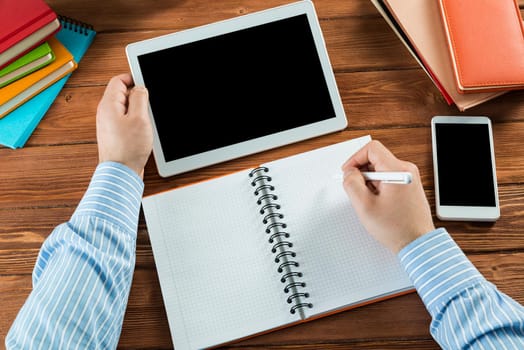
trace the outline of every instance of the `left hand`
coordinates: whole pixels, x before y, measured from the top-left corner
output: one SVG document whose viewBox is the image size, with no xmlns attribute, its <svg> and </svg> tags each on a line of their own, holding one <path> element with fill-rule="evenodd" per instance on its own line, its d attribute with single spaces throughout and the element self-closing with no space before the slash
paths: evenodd
<svg viewBox="0 0 524 350">
<path fill-rule="evenodd" d="M 109 82 L 103 96 L 98 105 L 96 120 L 97 126 L 97 135 L 99 158 L 99 162 L 112 161 L 121 163 L 133 170 L 141 177 L 143 177 L 143 170 L 152 150 L 153 139 L 151 122 L 148 110 L 148 92 L 145 87 L 133 86 L 133 80 L 130 74 L 126 73 L 113 77 Z"/>
</svg>

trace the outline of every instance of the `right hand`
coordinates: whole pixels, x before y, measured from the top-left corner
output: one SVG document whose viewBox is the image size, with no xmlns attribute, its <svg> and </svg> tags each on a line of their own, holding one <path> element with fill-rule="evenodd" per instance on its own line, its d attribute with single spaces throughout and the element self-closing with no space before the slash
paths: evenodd
<svg viewBox="0 0 524 350">
<path fill-rule="evenodd" d="M 426 233 L 435 229 L 432 219 L 431 210 L 422 186 L 418 169 L 415 164 L 397 159 L 380 141 L 373 140 L 356 153 L 343 164 L 344 179 L 343 186 L 364 226 L 373 237 L 392 251 L 396 253 L 412 241 Z M 388 184 L 377 182 L 366 182 L 360 170 L 379 171 L 407 171 L 412 173 L 413 177 L 412 182 L 406 185 Z"/>
</svg>

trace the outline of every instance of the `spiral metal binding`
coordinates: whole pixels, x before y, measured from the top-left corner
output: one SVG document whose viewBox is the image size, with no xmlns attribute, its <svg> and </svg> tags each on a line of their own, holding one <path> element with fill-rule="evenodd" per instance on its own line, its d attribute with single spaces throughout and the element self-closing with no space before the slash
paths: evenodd
<svg viewBox="0 0 524 350">
<path fill-rule="evenodd" d="M 303 277 L 303 273 L 294 271 L 292 272 L 287 273 L 282 276 L 281 281 L 283 283 L 285 283 L 287 279 L 294 276 L 297 277 Z"/>
<path fill-rule="evenodd" d="M 292 282 L 285 286 L 284 291 L 287 294 L 292 288 L 301 287 L 306 287 L 306 286 L 305 282 Z"/>
<path fill-rule="evenodd" d="M 271 213 L 269 214 L 268 214 L 264 217 L 263 222 L 265 224 L 267 224 L 270 219 L 273 218 L 277 218 L 282 219 L 284 216 L 282 214 L 278 213 Z"/>
<path fill-rule="evenodd" d="M 297 303 L 299 304 L 295 304 L 290 310 L 290 313 L 293 314 L 295 314 L 297 309 L 306 308 L 306 307 L 311 308 L 313 307 L 312 303 Z"/>
<path fill-rule="evenodd" d="M 255 186 L 258 181 L 268 181 L 268 182 L 272 180 L 270 176 L 264 175 L 259 175 L 261 176 L 257 176 L 252 182 L 252 186 Z"/>
<path fill-rule="evenodd" d="M 90 30 L 91 32 L 94 28 L 92 25 L 63 15 L 57 15 L 58 18 L 64 28 L 84 35 L 88 35 Z"/>
<path fill-rule="evenodd" d="M 276 228 L 277 227 L 287 228 L 287 224 L 279 222 L 274 222 L 269 225 L 268 225 L 266 229 L 266 233 L 271 233 L 271 230 Z"/>
<path fill-rule="evenodd" d="M 307 298 L 309 297 L 309 293 L 305 292 L 306 293 L 296 293 L 287 298 L 287 303 L 291 304 L 293 299 L 300 297 L 304 297 Z"/>
<path fill-rule="evenodd" d="M 265 211 L 270 209 L 271 208 L 279 210 L 281 208 L 279 204 L 273 203 L 268 203 L 264 205 L 263 205 L 260 210 L 260 214 L 265 214 Z"/>
<path fill-rule="evenodd" d="M 279 237 L 283 237 L 288 238 L 290 237 L 289 233 L 280 231 L 277 232 L 272 234 L 268 240 L 269 243 L 272 244 L 274 242 L 275 238 Z"/>
<path fill-rule="evenodd" d="M 289 247 L 289 248 L 293 247 L 293 244 L 291 242 L 285 241 L 279 241 L 281 242 L 277 242 L 271 249 L 272 253 L 276 253 L 279 248 L 285 246 Z"/>
<path fill-rule="evenodd" d="M 281 264 L 280 264 L 277 270 L 280 274 L 281 273 L 284 271 L 284 267 L 292 265 L 293 266 L 298 267 L 299 265 L 299 263 L 294 261 L 287 261 Z"/>
<path fill-rule="evenodd" d="M 255 196 L 258 196 L 261 191 L 264 190 L 268 189 L 272 191 L 274 190 L 274 186 L 265 184 L 256 188 L 254 192 Z"/>
<path fill-rule="evenodd" d="M 278 254 L 277 255 L 275 259 L 275 263 L 279 263 L 280 261 L 280 259 L 285 258 L 287 256 L 296 257 L 296 253 L 292 251 L 284 251 Z M 286 260 L 287 262 L 287 257 Z"/>
<path fill-rule="evenodd" d="M 258 201 L 257 199 L 257 204 L 261 205 L 263 201 L 269 199 L 273 200 L 277 200 L 279 198 L 276 195 L 272 194 L 270 194 L 266 193 L 259 197 Z"/>
<path fill-rule="evenodd" d="M 266 167 L 259 167 L 252 170 L 249 175 L 251 179 L 251 185 L 255 187 L 254 194 L 257 198 L 257 204 L 260 205 L 260 214 L 263 215 L 262 222 L 266 227 L 265 232 L 270 235 L 268 241 L 271 245 L 271 252 L 275 254 L 275 263 L 279 264 L 277 270 L 281 275 L 281 282 L 286 284 L 283 290 L 288 295 L 286 303 L 294 304 L 289 311 L 292 314 L 299 313 L 302 318 L 305 318 L 304 308 L 313 308 L 313 303 L 304 302 L 304 299 L 309 298 L 310 294 L 302 290 L 306 287 L 306 283 L 300 280 L 303 276 L 302 272 L 295 270 L 300 266 L 298 262 L 294 260 L 296 253 L 291 250 L 293 243 L 286 239 L 290 238 L 290 234 L 282 230 L 286 228 L 287 224 L 283 222 L 284 214 L 280 212 L 281 205 L 277 203 L 278 197 L 275 193 L 275 186 L 271 185 L 272 177 L 268 175 L 269 169 Z"/>
</svg>

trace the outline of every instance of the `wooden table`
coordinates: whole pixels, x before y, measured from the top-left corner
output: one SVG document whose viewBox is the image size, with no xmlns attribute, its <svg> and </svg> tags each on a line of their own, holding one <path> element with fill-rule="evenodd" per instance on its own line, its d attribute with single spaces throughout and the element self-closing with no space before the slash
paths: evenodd
<svg viewBox="0 0 524 350">
<path fill-rule="evenodd" d="M 495 224 L 435 222 L 445 226 L 481 272 L 502 290 L 520 302 L 524 301 L 524 90 L 512 92 L 463 113 L 445 103 L 439 92 L 380 16 L 369 0 L 317 0 L 315 2 L 349 123 L 344 131 L 165 179 L 158 177 L 152 157 L 147 165 L 145 175 L 145 195 L 235 171 L 249 166 L 366 134 L 380 140 L 401 158 L 412 161 L 419 166 L 424 186 L 434 212 L 434 194 L 430 136 L 430 118 L 435 115 L 488 115 L 494 123 L 494 135 L 501 208 L 501 217 Z M 124 47 L 128 43 L 284 4 L 286 0 L 154 0 L 105 0 L 47 0 L 56 12 L 92 24 L 99 34 L 54 104 L 23 149 L 0 148 L 0 334 L 2 340 L 31 289 L 31 274 L 40 246 L 56 225 L 68 220 L 82 196 L 97 162 L 95 116 L 97 104 L 110 77 L 128 70 Z M 230 348 L 381 349 L 438 349 L 428 330 L 430 319 L 418 295 L 414 293 L 236 343 Z M 169 349 L 172 345 L 146 226 L 141 214 L 138 234 L 136 270 L 120 341 L 120 348 Z"/>
</svg>

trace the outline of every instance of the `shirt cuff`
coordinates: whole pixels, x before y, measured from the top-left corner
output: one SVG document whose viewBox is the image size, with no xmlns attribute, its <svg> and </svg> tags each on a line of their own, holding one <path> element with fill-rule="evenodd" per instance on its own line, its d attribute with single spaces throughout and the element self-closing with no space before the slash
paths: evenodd
<svg viewBox="0 0 524 350">
<path fill-rule="evenodd" d="M 77 208 L 73 216 L 94 216 L 108 221 L 121 227 L 131 235 L 136 236 L 138 221 L 144 187 L 143 181 L 136 173 L 126 166 L 120 163 L 114 162 L 105 162 L 98 165 L 94 173 L 88 188 Z"/>
<path fill-rule="evenodd" d="M 446 304 L 460 292 L 485 280 L 444 228 L 438 228 L 415 240 L 402 249 L 399 253 L 400 262 L 409 276 L 418 293 L 422 299 L 431 316 L 435 317 L 442 308 Z"/>
</svg>

